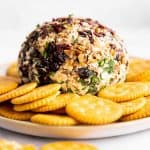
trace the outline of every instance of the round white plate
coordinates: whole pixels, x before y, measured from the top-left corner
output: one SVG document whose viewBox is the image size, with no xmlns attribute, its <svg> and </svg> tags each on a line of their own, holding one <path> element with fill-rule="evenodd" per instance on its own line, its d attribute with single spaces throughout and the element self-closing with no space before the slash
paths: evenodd
<svg viewBox="0 0 150 150">
<path fill-rule="evenodd" d="M 59 127 L 57 126 L 51 126 L 41 125 L 25 121 L 19 121 L 6 118 L 2 117 L 0 117 L 0 127 L 5 129 L 20 133 L 25 134 L 43 137 L 57 138 L 80 139 L 87 139 L 102 138 L 116 136 L 123 135 L 140 131 L 145 130 L 150 128 L 150 117 L 133 121 L 126 122 L 122 122 L 114 123 L 106 125 L 88 126 L 87 125 L 73 126 L 64 126 Z M 6 69 L 7 65 L 0 65 L 0 74 L 4 74 Z"/>
<path fill-rule="evenodd" d="M 127 122 L 121 123 L 115 123 L 106 125 L 92 126 L 82 125 L 84 126 L 65 126 L 67 127 L 60 126 L 62 127 L 53 126 L 41 125 L 29 122 L 13 120 L 2 117 L 0 117 L 0 127 L 13 131 L 20 133 L 37 136 L 44 137 L 57 138 L 76 139 L 87 139 L 102 138 L 115 136 L 122 135 L 144 130 L 150 128 L 150 118 L 146 118 L 134 121 Z"/>
</svg>

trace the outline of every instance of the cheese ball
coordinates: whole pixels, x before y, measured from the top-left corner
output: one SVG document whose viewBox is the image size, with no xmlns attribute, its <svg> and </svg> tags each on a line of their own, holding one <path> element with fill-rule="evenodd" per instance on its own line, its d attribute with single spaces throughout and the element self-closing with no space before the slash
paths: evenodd
<svg viewBox="0 0 150 150">
<path fill-rule="evenodd" d="M 128 64 L 128 57 L 126 48 L 122 39 L 112 30 L 96 21 L 89 18 L 76 18 L 72 16 L 67 17 L 57 18 L 45 23 L 41 25 L 37 25 L 36 29 L 30 33 L 26 40 L 22 45 L 18 60 L 19 69 L 19 73 L 23 83 L 34 81 L 38 82 L 40 86 L 41 85 L 51 83 L 60 83 L 62 87 L 62 92 L 71 92 L 76 93 L 82 95 L 89 93 L 95 94 L 102 88 L 106 86 L 125 81 Z"/>
</svg>

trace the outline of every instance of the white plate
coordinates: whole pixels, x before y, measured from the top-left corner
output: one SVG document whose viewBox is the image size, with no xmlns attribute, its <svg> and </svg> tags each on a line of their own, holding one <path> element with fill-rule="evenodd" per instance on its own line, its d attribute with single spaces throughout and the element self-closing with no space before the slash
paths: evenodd
<svg viewBox="0 0 150 150">
<path fill-rule="evenodd" d="M 29 122 L 13 120 L 2 117 L 0 117 L 0 127 L 5 129 L 20 133 L 25 134 L 43 137 L 57 138 L 80 139 L 88 139 L 101 138 L 110 137 L 114 136 L 123 135 L 140 131 L 145 130 L 150 128 L 150 118 L 146 118 L 133 121 L 118 123 L 114 123 L 106 125 L 88 126 L 87 125 L 81 126 L 71 126 L 67 127 L 61 126 L 63 127 L 51 126 L 41 125 Z M 4 74 L 5 70 L 7 65 L 0 65 L 0 73 L 3 74 Z"/>
<path fill-rule="evenodd" d="M 87 125 L 81 126 L 71 126 L 63 127 L 51 126 L 41 125 L 29 122 L 13 120 L 2 117 L 0 117 L 0 127 L 13 131 L 20 133 L 37 136 L 44 137 L 57 138 L 76 139 L 87 139 L 102 138 L 115 136 L 122 135 L 144 130 L 150 128 L 150 118 L 146 118 L 134 121 L 127 122 L 123 123 L 115 123 L 106 125 L 92 126 L 85 126 Z"/>
</svg>

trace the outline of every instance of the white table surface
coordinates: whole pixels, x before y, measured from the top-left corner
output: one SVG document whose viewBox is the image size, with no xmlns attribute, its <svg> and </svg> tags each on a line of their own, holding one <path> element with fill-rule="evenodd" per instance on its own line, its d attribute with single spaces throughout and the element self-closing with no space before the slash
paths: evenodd
<svg viewBox="0 0 150 150">
<path fill-rule="evenodd" d="M 146 131 L 136 133 L 128 135 L 115 137 L 102 139 L 88 140 L 81 140 L 78 142 L 85 142 L 96 145 L 101 150 L 148 150 L 150 139 L 150 130 L 146 130 Z M 52 139 L 42 138 L 30 136 L 18 134 L 13 132 L 7 131 L 3 129 L 0 129 L 0 136 L 1 138 L 5 138 L 10 140 L 14 140 L 19 142 L 22 143 L 32 143 L 39 147 L 43 144 L 50 142 L 53 142 L 57 140 Z M 68 134 L 70 134 L 69 132 Z"/>
</svg>

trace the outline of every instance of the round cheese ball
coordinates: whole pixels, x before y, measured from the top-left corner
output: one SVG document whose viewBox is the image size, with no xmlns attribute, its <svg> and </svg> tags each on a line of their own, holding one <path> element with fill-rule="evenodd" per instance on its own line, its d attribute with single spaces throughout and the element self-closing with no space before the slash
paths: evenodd
<svg viewBox="0 0 150 150">
<path fill-rule="evenodd" d="M 114 84 L 125 80 L 127 70 L 128 62 L 128 58 L 126 48 L 123 41 L 120 38 L 114 31 L 98 22 L 93 20 L 89 18 L 77 18 L 70 16 L 67 17 L 54 19 L 41 25 L 37 25 L 36 29 L 30 33 L 26 40 L 22 45 L 18 60 L 19 69 L 19 73 L 23 83 L 34 81 L 38 82 L 41 85 L 51 83 L 60 83 L 62 86 L 62 92 L 71 92 L 76 93 L 82 95 L 89 93 L 95 94 L 102 88 L 108 85 Z"/>
</svg>

